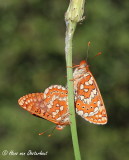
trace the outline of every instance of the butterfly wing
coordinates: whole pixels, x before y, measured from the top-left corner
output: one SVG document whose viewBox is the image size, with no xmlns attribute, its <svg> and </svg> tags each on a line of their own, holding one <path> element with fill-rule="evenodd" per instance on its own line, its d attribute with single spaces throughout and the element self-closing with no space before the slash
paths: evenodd
<svg viewBox="0 0 129 160">
<path fill-rule="evenodd" d="M 67 98 L 67 92 L 66 88 L 60 85 L 53 85 L 49 87 L 44 91 L 44 96 L 45 102 L 48 108 L 47 113 L 48 111 L 48 114 L 52 116 L 53 120 L 54 118 L 58 124 L 66 124 L 68 123 L 69 125 L 69 112 Z"/>
<path fill-rule="evenodd" d="M 22 97 L 18 100 L 19 105 L 23 108 L 28 111 L 32 114 L 50 121 L 58 125 L 62 125 L 68 123 L 69 123 L 68 105 L 67 104 L 67 90 L 63 87 L 58 85 L 54 85 L 49 87 L 43 92 L 45 93 L 34 93 L 26 95 Z"/>
<path fill-rule="evenodd" d="M 83 72 L 76 74 L 75 78 L 78 77 L 80 78 L 75 79 L 75 98 L 76 112 L 82 117 L 86 120 L 92 123 L 97 124 L 106 124 L 107 122 L 107 116 L 106 111 L 102 97 L 96 82 L 91 72 L 85 68 L 83 66 Z"/>
<path fill-rule="evenodd" d="M 44 112 L 41 111 L 45 111 L 44 108 L 45 107 L 44 102 L 44 93 L 31 93 L 33 94 L 29 94 L 22 97 L 18 100 L 18 104 L 24 109 L 31 113 L 32 114 L 36 114 L 40 117 L 42 117 Z"/>
</svg>

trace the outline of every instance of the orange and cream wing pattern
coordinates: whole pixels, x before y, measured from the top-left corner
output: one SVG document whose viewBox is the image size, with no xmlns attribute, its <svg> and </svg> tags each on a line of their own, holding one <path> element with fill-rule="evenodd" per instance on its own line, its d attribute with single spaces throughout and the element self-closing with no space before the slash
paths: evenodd
<svg viewBox="0 0 129 160">
<path fill-rule="evenodd" d="M 22 97 L 18 100 L 18 102 L 21 107 L 29 112 L 34 115 L 45 119 L 54 123 L 57 125 L 56 128 L 56 129 L 61 130 L 67 125 L 70 123 L 69 120 L 69 114 L 67 100 L 67 92 L 66 88 L 65 88 L 60 85 L 53 85 L 49 87 L 43 92 L 45 93 L 34 93 L 26 95 Z"/>
<path fill-rule="evenodd" d="M 81 60 L 80 65 L 77 66 L 73 74 L 74 78 L 75 99 L 76 110 L 77 114 L 81 116 L 81 117 L 90 122 L 96 124 L 106 124 L 107 122 L 107 116 L 106 111 L 103 100 L 96 82 L 92 74 L 89 69 L 89 67 L 86 61 L 82 61 Z"/>
<path fill-rule="evenodd" d="M 86 61 L 81 61 L 79 65 L 77 65 L 73 73 L 74 81 L 75 102 L 76 111 L 78 115 L 79 115 L 86 120 L 92 123 L 97 124 L 106 124 L 107 122 L 107 116 L 106 111 L 102 97 L 96 82 L 92 74 L 89 69 L 89 67 Z M 34 93 L 26 95 L 22 97 L 18 100 L 18 102 L 21 107 L 29 112 L 34 115 L 42 118 L 52 122 L 56 124 L 56 129 L 58 130 L 62 130 L 65 126 L 70 124 L 69 112 L 68 103 L 68 98 L 67 94 L 68 92 L 66 88 L 60 85 L 53 85 L 45 89 L 44 93 Z"/>
</svg>

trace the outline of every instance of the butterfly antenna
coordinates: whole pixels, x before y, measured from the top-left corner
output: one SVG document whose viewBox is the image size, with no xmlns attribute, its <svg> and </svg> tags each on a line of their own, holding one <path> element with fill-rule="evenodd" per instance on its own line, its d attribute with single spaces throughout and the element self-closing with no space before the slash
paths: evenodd
<svg viewBox="0 0 129 160">
<path fill-rule="evenodd" d="M 43 132 L 42 132 L 37 135 L 43 135 L 44 134 L 53 128 L 52 132 L 53 134 L 54 129 L 55 131 L 56 126 L 54 126 L 48 129 Z M 49 133 L 48 137 L 50 135 Z M 51 135 L 52 135 L 52 134 L 51 133 Z"/>
<path fill-rule="evenodd" d="M 92 57 L 92 59 L 102 54 L 102 52 L 98 52 L 95 56 Z"/>
<path fill-rule="evenodd" d="M 98 52 L 93 58 L 94 58 L 102 54 L 102 52 Z"/>
<path fill-rule="evenodd" d="M 52 136 L 56 127 L 55 125 L 51 132 L 48 136 L 48 137 Z"/>
<path fill-rule="evenodd" d="M 87 50 L 86 62 L 87 61 L 89 52 L 89 48 L 91 43 L 89 40 Z"/>
</svg>

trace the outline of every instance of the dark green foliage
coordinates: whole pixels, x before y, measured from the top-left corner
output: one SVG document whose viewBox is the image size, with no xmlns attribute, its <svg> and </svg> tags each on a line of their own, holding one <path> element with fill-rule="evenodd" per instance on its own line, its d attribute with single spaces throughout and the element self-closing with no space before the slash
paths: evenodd
<svg viewBox="0 0 129 160">
<path fill-rule="evenodd" d="M 31 115 L 18 106 L 17 102 L 18 98 L 26 94 L 34 92 L 42 92 L 44 89 L 53 84 L 60 84 L 65 85 L 66 81 L 66 77 L 64 47 L 65 25 L 64 20 L 64 14 L 68 6 L 69 1 L 57 0 L 51 0 L 47 1 L 43 0 L 7 0 L 0 2 L 0 98 L 0 153 L 4 150 L 19 152 L 27 152 L 29 150 L 40 152 L 38 151 L 48 151 L 48 156 L 17 156 L 1 157 L 0 159 L 16 159 L 20 160 L 27 159 L 35 160 L 40 159 L 51 159 L 55 160 L 66 159 L 70 160 L 74 158 L 69 127 L 67 127 L 61 132 L 55 131 L 53 137 L 47 137 L 47 134 L 39 137 L 38 133 L 42 132 L 54 125 L 53 124 Z M 77 116 L 77 121 L 80 147 L 83 160 L 128 160 L 129 154 L 129 123 L 128 119 L 129 109 L 129 38 L 129 1 L 111 0 L 101 0 L 97 1 L 87 1 L 86 12 L 85 11 L 86 19 L 82 24 L 78 25 L 74 38 L 74 42 L 73 46 L 74 52 L 73 56 L 74 64 L 78 64 L 82 59 L 86 58 L 87 42 L 91 41 L 88 61 L 92 72 L 97 81 L 105 102 L 109 120 L 108 124 L 104 126 L 97 126 L 89 123 Z M 96 58 L 91 58 L 95 55 L 102 50 L 102 55 Z"/>
</svg>

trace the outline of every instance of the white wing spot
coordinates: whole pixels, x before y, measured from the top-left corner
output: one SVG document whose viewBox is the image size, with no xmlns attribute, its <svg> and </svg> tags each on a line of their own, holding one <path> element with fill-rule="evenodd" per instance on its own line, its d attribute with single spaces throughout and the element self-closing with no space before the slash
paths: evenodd
<svg viewBox="0 0 129 160">
<path fill-rule="evenodd" d="M 57 97 L 58 96 L 54 95 L 51 100 L 52 101 L 54 101 Z"/>
<path fill-rule="evenodd" d="M 80 111 L 76 112 L 81 116 L 83 115 L 83 111 L 82 110 Z"/>
<path fill-rule="evenodd" d="M 32 101 L 28 100 L 28 104 L 29 103 Z"/>
<path fill-rule="evenodd" d="M 56 112 L 52 112 L 52 113 L 54 117 L 57 113 Z"/>
<path fill-rule="evenodd" d="M 53 87 L 54 86 L 50 86 L 49 89 L 52 89 Z"/>
<path fill-rule="evenodd" d="M 90 78 L 89 83 L 90 84 L 91 84 L 92 86 L 93 82 Z"/>
<path fill-rule="evenodd" d="M 47 94 L 49 90 L 48 88 L 47 88 L 44 93 Z"/>
<path fill-rule="evenodd" d="M 94 94 L 92 90 L 91 93 L 91 98 L 94 98 Z"/>
<path fill-rule="evenodd" d="M 26 109 L 26 106 L 25 106 L 22 108 Z"/>
<path fill-rule="evenodd" d="M 90 75 L 87 73 L 83 75 L 86 77 Z"/>
<path fill-rule="evenodd" d="M 58 85 L 57 88 L 60 89 L 63 87 L 60 85 Z"/>
<path fill-rule="evenodd" d="M 66 90 L 66 88 L 64 87 L 62 87 L 62 90 Z"/>
<path fill-rule="evenodd" d="M 87 104 L 87 99 L 86 98 L 83 100 L 85 104 L 86 102 Z"/>
<path fill-rule="evenodd" d="M 97 92 L 95 88 L 93 91 L 93 93 L 96 95 Z"/>
<path fill-rule="evenodd" d="M 82 83 L 80 86 L 81 91 L 84 87 L 84 85 Z"/>
<path fill-rule="evenodd" d="M 26 97 L 25 96 L 21 99 L 26 100 Z"/>
<path fill-rule="evenodd" d="M 64 123 L 65 122 L 69 121 L 69 117 L 68 117 L 64 119 Z"/>
<path fill-rule="evenodd" d="M 47 106 L 48 108 L 52 108 L 52 105 L 48 104 Z"/>
<path fill-rule="evenodd" d="M 89 115 L 89 116 L 93 116 L 94 114 L 94 112 L 90 112 Z"/>
<path fill-rule="evenodd" d="M 59 110 L 56 110 L 56 113 L 59 113 Z"/>
<path fill-rule="evenodd" d="M 22 100 L 18 103 L 21 105 L 25 104 L 24 103 L 24 101 Z"/>
<path fill-rule="evenodd" d="M 87 98 L 87 104 L 91 103 L 90 102 L 89 98 Z"/>
<path fill-rule="evenodd" d="M 106 117 L 102 117 L 102 121 L 104 121 L 108 119 Z"/>
<path fill-rule="evenodd" d="M 95 107 L 94 112 L 94 113 L 98 113 L 99 108 L 97 107 Z"/>
<path fill-rule="evenodd" d="M 58 88 L 58 85 L 53 85 L 53 88 Z"/>
<path fill-rule="evenodd" d="M 85 117 L 86 117 L 90 114 L 86 113 L 82 116 Z"/>
<path fill-rule="evenodd" d="M 30 99 L 31 102 L 33 102 L 33 99 Z"/>
<path fill-rule="evenodd" d="M 44 98 L 45 100 L 47 96 L 45 95 L 47 94 L 44 94 Z"/>
<path fill-rule="evenodd" d="M 90 95 L 89 100 L 89 104 L 91 101 L 92 97 Z"/>
<path fill-rule="evenodd" d="M 93 81 L 93 77 L 89 78 Z"/>
<path fill-rule="evenodd" d="M 98 107 L 100 107 L 100 101 L 98 101 L 97 104 Z"/>
<path fill-rule="evenodd" d="M 107 117 L 103 117 L 106 121 L 107 121 Z"/>
<path fill-rule="evenodd" d="M 55 120 L 59 121 L 61 120 L 61 117 L 60 117 Z"/>
<path fill-rule="evenodd" d="M 85 82 L 85 85 L 88 86 L 90 84 L 87 82 Z"/>
<path fill-rule="evenodd" d="M 84 89 L 85 92 L 88 92 L 88 89 Z"/>
<path fill-rule="evenodd" d="M 50 105 L 52 106 L 53 105 L 53 101 L 50 101 Z"/>
<path fill-rule="evenodd" d="M 83 100 L 84 100 L 84 96 L 80 96 L 80 99 Z"/>
<path fill-rule="evenodd" d="M 60 109 L 60 111 L 63 111 L 63 108 L 65 107 L 61 106 Z"/>
</svg>

